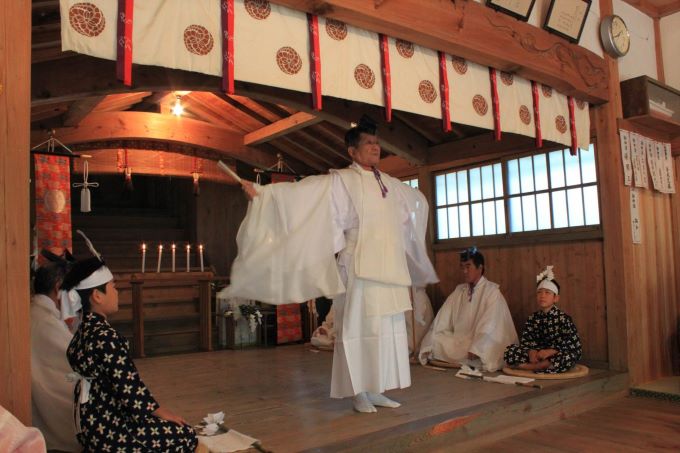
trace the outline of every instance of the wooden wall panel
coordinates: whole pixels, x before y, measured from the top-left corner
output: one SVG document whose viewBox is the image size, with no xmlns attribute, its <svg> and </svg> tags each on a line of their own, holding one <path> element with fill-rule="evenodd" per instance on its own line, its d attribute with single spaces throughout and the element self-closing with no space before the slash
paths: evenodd
<svg viewBox="0 0 680 453">
<path fill-rule="evenodd" d="M 27 0 L 0 0 L 0 88 L 0 403 L 26 425 L 31 423 L 30 394 L 30 333 L 29 310 L 29 183 L 30 69 L 31 15 L 31 2 Z"/>
<path fill-rule="evenodd" d="M 499 284 L 507 301 L 519 334 L 528 316 L 536 310 L 535 287 L 535 277 L 547 264 L 555 265 L 556 277 L 561 286 L 560 307 L 573 317 L 584 345 L 584 359 L 601 362 L 607 362 L 607 332 L 603 253 L 602 242 L 598 240 L 585 241 L 525 246 L 511 246 L 489 247 L 481 250 L 485 257 L 487 278 Z M 435 265 L 440 281 L 435 290 L 436 295 L 433 304 L 438 309 L 457 284 L 463 281 L 459 269 L 459 257 L 457 249 L 450 251 L 439 251 L 435 253 Z"/>
<path fill-rule="evenodd" d="M 201 182 L 201 191 L 200 196 L 196 198 L 196 241 L 204 244 L 206 257 L 215 268 L 218 275 L 229 275 L 232 263 L 236 256 L 237 249 L 235 240 L 238 229 L 245 215 L 247 207 L 247 200 L 239 186 L 209 182 Z"/>
</svg>

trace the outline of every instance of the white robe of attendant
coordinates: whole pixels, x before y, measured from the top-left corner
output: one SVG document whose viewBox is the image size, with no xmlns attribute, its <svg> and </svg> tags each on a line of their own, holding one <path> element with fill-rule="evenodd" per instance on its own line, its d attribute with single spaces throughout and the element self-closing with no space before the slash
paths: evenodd
<svg viewBox="0 0 680 453">
<path fill-rule="evenodd" d="M 431 303 L 424 288 L 417 288 L 413 287 L 412 292 L 413 311 L 405 314 L 406 325 L 408 334 L 409 353 L 420 350 L 420 346 L 423 339 L 429 330 L 434 317 L 434 315 Z"/>
<path fill-rule="evenodd" d="M 263 187 L 251 204 L 237 236 L 239 252 L 232 268 L 231 284 L 227 292 L 230 297 L 242 297 L 274 304 L 301 302 L 321 296 L 333 298 L 336 335 L 330 397 L 343 398 L 367 391 L 377 393 L 410 385 L 407 338 L 403 312 L 411 308 L 408 289 L 412 282 L 421 286 L 438 281 L 427 255 L 424 242 L 427 218 L 427 202 L 420 192 L 385 174 L 380 174 L 389 191 L 384 199 L 373 173 L 354 164 L 349 168 L 333 172 L 328 176 L 309 177 L 297 183 L 281 183 Z"/>
<path fill-rule="evenodd" d="M 495 371 L 503 367 L 503 355 L 506 347 L 517 342 L 517 333 L 507 304 L 496 283 L 491 282 L 482 276 L 475 286 L 470 299 L 468 283 L 460 284 L 447 299 L 437 314 L 429 331 L 422 342 L 419 357 L 421 363 L 425 364 L 430 358 L 450 362 L 466 362 L 469 352 L 479 356 L 485 371 Z"/>
<path fill-rule="evenodd" d="M 33 423 L 43 434 L 48 448 L 68 452 L 80 452 L 82 448 L 77 441 L 73 413 L 74 383 L 66 381 L 66 375 L 72 372 L 66 357 L 66 350 L 73 336 L 67 326 L 61 319 L 61 315 L 54 303 L 48 296 L 37 294 L 32 297 L 31 308 L 31 371 L 32 415 Z"/>
</svg>

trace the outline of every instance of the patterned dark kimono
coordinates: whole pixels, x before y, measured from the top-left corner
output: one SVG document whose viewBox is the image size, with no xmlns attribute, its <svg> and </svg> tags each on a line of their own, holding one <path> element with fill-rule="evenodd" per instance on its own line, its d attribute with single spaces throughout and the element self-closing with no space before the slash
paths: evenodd
<svg viewBox="0 0 680 453">
<path fill-rule="evenodd" d="M 113 329 L 104 317 L 94 313 L 86 313 L 67 350 L 67 357 L 72 369 L 91 382 L 88 401 L 79 403 L 84 384 L 82 379 L 75 389 L 75 413 L 80 429 L 78 439 L 88 452 L 140 453 L 153 452 L 193 452 L 198 444 L 195 434 L 189 426 L 181 426 L 151 415 L 159 406 L 140 378 L 137 370 L 130 356 L 128 342 Z"/>
<path fill-rule="evenodd" d="M 554 304 L 546 314 L 540 310 L 530 315 L 523 329 L 519 345 L 512 344 L 507 347 L 504 354 L 504 358 L 507 364 L 512 367 L 529 362 L 528 350 L 554 349 L 559 352 L 549 359 L 551 363 L 549 368 L 540 372 L 549 373 L 561 373 L 570 370 L 581 357 L 582 347 L 576 327 L 570 316 L 561 311 L 558 307 Z"/>
</svg>

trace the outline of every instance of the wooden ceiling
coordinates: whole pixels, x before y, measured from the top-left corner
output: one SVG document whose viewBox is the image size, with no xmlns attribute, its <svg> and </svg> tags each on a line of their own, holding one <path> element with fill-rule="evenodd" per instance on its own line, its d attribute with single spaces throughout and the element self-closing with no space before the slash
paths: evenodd
<svg viewBox="0 0 680 453">
<path fill-rule="evenodd" d="M 653 18 L 661 18 L 675 13 L 680 11 L 680 0 L 622 0 L 627 3 Z"/>
<path fill-rule="evenodd" d="M 391 171 L 398 175 L 415 174 L 417 165 L 435 165 L 480 154 L 496 154 L 532 148 L 534 139 L 506 134 L 502 142 L 493 142 L 491 131 L 455 124 L 452 132 L 444 133 L 439 119 L 395 111 L 391 123 L 385 123 L 383 108 L 328 97 L 324 97 L 323 111 L 315 111 L 310 107 L 311 97 L 307 94 L 240 82 L 236 84 L 236 95 L 226 95 L 219 90 L 220 78 L 195 73 L 148 66 L 133 65 L 133 89 L 128 89 L 115 79 L 115 62 L 61 51 L 59 1 L 33 0 L 31 141 L 33 145 L 43 142 L 52 130 L 58 139 L 78 151 L 87 151 L 96 158 L 97 150 L 125 149 L 162 151 L 214 160 L 238 161 L 253 167 L 267 168 L 276 164 L 279 154 L 295 172 L 302 174 L 326 173 L 328 169 L 344 167 L 350 162 L 343 141 L 344 131 L 365 112 L 378 122 L 384 157 Z M 185 112 L 179 119 L 169 112 L 178 96 Z"/>
</svg>

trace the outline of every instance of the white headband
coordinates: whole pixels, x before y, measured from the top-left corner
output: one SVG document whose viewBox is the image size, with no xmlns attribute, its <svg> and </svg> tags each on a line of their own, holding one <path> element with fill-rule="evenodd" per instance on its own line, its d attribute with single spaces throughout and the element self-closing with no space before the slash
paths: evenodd
<svg viewBox="0 0 680 453">
<path fill-rule="evenodd" d="M 540 289 L 546 289 L 553 292 L 555 295 L 559 295 L 559 290 L 558 288 L 553 281 L 549 280 L 545 278 L 538 284 L 537 288 L 537 292 Z"/>
<path fill-rule="evenodd" d="M 63 320 L 77 316 L 77 311 L 82 308 L 82 302 L 77 290 L 81 290 L 95 288 L 105 284 L 114 279 L 113 275 L 109 269 L 109 268 L 103 265 L 73 288 L 68 291 L 61 290 L 60 294 L 61 306 L 61 315 Z"/>
</svg>

